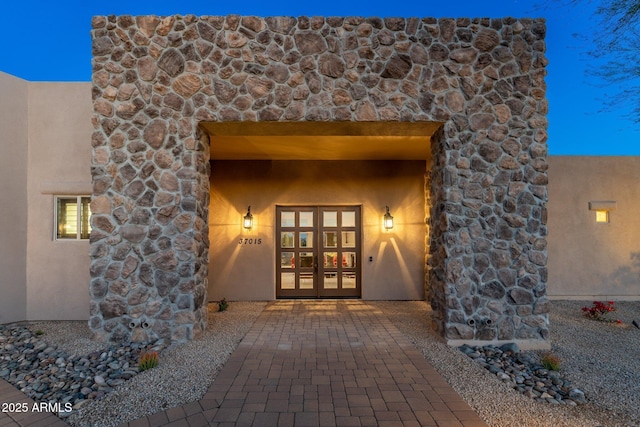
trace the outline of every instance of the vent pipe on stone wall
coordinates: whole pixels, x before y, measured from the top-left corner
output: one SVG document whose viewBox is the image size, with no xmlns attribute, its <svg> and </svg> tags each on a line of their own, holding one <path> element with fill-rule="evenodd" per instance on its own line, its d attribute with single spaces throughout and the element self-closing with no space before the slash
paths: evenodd
<svg viewBox="0 0 640 427">
<path fill-rule="evenodd" d="M 149 319 L 144 319 L 141 323 L 141 327 L 144 329 L 149 329 L 151 326 L 151 321 L 150 323 Z"/>
</svg>

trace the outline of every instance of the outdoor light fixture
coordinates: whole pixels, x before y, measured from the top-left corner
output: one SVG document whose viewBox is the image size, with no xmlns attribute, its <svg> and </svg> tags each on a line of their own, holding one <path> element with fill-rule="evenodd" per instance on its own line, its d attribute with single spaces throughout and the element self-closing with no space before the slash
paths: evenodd
<svg viewBox="0 0 640 427">
<path fill-rule="evenodd" d="M 597 210 L 595 211 L 596 215 L 596 222 L 599 223 L 609 223 L 609 211 L 605 210 Z"/>
<path fill-rule="evenodd" d="M 243 227 L 246 229 L 251 229 L 253 225 L 253 216 L 250 211 L 250 206 L 249 204 L 248 209 L 246 214 L 243 218 Z"/>
<path fill-rule="evenodd" d="M 390 213 L 389 210 L 389 206 L 386 206 L 386 211 L 384 215 L 383 220 L 384 228 L 388 230 L 393 228 L 393 217 Z"/>
<path fill-rule="evenodd" d="M 589 210 L 595 211 L 595 217 L 596 223 L 601 223 L 606 224 L 610 222 L 610 212 L 617 209 L 617 201 L 589 201 Z"/>
</svg>

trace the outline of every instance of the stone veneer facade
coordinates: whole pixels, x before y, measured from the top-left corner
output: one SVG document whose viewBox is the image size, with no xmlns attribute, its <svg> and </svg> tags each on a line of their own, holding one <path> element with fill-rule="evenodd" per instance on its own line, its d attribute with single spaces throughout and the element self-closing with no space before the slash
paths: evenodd
<svg viewBox="0 0 640 427">
<path fill-rule="evenodd" d="M 459 340 L 548 342 L 548 302 L 546 297 L 547 103 L 545 96 L 545 22 L 539 19 L 468 19 L 327 17 L 184 16 L 97 16 L 92 20 L 94 124 L 92 166 L 91 304 L 89 325 L 97 338 L 113 340 L 193 339 L 206 327 L 208 249 L 209 159 L 208 138 L 197 125 L 209 121 L 395 121 L 444 123 L 432 139 L 428 225 L 427 290 L 433 309 L 433 325 L 451 344 Z"/>
</svg>

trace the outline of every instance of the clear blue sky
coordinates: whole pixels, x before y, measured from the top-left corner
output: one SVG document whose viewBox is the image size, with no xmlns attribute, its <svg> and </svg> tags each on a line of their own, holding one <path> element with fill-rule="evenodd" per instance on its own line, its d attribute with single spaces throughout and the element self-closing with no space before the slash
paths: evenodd
<svg viewBox="0 0 640 427">
<path fill-rule="evenodd" d="M 599 87 L 584 76 L 585 67 L 593 66 L 593 61 L 585 55 L 586 48 L 573 35 L 597 30 L 589 7 L 539 7 L 548 0 L 515 1 L 511 0 L 459 0 L 453 1 L 409 0 L 199 0 L 3 0 L 0 8 L 3 18 L 0 42 L 0 71 L 31 81 L 91 81 L 91 51 L 90 28 L 91 17 L 95 15 L 147 14 L 164 15 L 176 14 L 215 15 L 236 14 L 262 16 L 339 16 L 466 17 L 543 17 L 547 19 L 547 56 L 549 60 L 547 82 L 547 94 L 549 101 L 549 150 L 550 154 L 619 155 L 640 155 L 640 126 L 625 117 L 626 111 L 601 112 L 600 104 L 612 89 Z"/>
</svg>

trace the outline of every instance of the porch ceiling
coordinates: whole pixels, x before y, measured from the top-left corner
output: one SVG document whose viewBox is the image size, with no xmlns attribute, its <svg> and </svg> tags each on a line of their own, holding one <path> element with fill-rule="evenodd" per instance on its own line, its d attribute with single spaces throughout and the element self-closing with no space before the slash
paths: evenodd
<svg viewBox="0 0 640 427">
<path fill-rule="evenodd" d="M 406 122 L 202 122 L 201 126 L 210 137 L 211 159 L 216 160 L 428 160 L 430 156 L 430 138 L 442 124 L 431 122 L 410 123 Z"/>
</svg>

